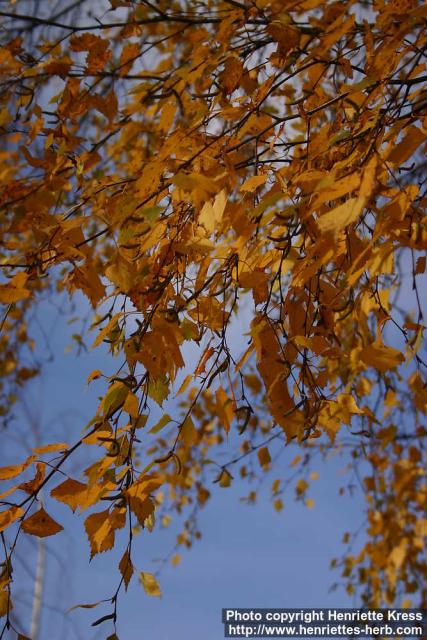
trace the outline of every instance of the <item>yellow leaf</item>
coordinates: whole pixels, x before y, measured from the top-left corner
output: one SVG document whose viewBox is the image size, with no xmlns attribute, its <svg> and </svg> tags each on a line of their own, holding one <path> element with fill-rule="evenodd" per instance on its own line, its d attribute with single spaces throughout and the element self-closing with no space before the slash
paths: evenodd
<svg viewBox="0 0 427 640">
<path fill-rule="evenodd" d="M 230 430 L 232 420 L 234 416 L 232 400 L 228 396 L 221 386 L 216 390 L 216 400 L 217 404 L 218 414 L 221 419 L 223 423 L 226 434 L 228 434 Z"/>
<path fill-rule="evenodd" d="M 52 518 L 48 514 L 42 506 L 37 512 L 22 522 L 22 529 L 28 534 L 40 537 L 45 537 L 57 534 L 58 533 L 63 530 L 63 527 Z"/>
<path fill-rule="evenodd" d="M 178 554 L 174 554 L 171 558 L 171 562 L 172 566 L 178 566 L 181 562 L 181 556 Z"/>
<path fill-rule="evenodd" d="M 319 189 L 319 193 L 316 197 L 313 203 L 313 207 L 316 207 L 328 201 L 335 200 L 358 188 L 360 186 L 361 178 L 359 173 L 353 173 L 338 180 L 334 180 L 332 176 L 321 181 L 320 185 L 318 185 Z M 323 189 L 322 187 L 324 181 L 328 181 Z"/>
<path fill-rule="evenodd" d="M 23 516 L 24 512 L 22 508 L 16 506 L 12 506 L 7 510 L 0 513 L 0 532 L 5 530 L 8 526 L 14 522 L 19 518 Z"/>
<path fill-rule="evenodd" d="M 181 428 L 180 438 L 184 445 L 188 447 L 194 443 L 197 433 L 197 431 L 192 420 L 191 416 L 187 416 Z"/>
<path fill-rule="evenodd" d="M 281 481 L 280 479 L 277 479 L 273 481 L 272 487 L 272 491 L 273 495 L 277 494 L 278 493 L 280 489 Z"/>
<path fill-rule="evenodd" d="M 299 454 L 295 456 L 290 465 L 292 467 L 297 465 L 302 459 L 301 454 L 300 456 Z"/>
<path fill-rule="evenodd" d="M 308 499 L 305 501 L 305 505 L 309 508 L 313 508 L 315 503 L 313 499 Z"/>
<path fill-rule="evenodd" d="M 200 212 L 199 219 L 199 223 L 210 233 L 212 233 L 219 228 L 219 227 L 227 201 L 226 192 L 223 190 L 217 194 L 213 202 L 207 201 L 203 206 Z"/>
<path fill-rule="evenodd" d="M 149 430 L 149 433 L 157 433 L 162 429 L 171 421 L 171 416 L 170 418 L 169 414 L 164 414 L 160 420 Z"/>
<path fill-rule="evenodd" d="M 159 585 L 155 577 L 150 573 L 144 572 L 140 572 L 140 579 L 147 595 L 157 597 L 161 597 L 161 593 Z"/>
<path fill-rule="evenodd" d="M 365 198 L 361 197 L 354 197 L 349 199 L 344 203 L 322 215 L 317 222 L 319 228 L 322 233 L 332 233 L 336 235 L 347 226 L 358 219 L 363 209 L 365 202 Z"/>
<path fill-rule="evenodd" d="M 193 377 L 192 374 L 188 374 L 184 379 L 182 383 L 177 392 L 175 397 L 177 397 L 183 393 L 187 388 Z"/>
<path fill-rule="evenodd" d="M 356 18 L 352 15 L 340 25 L 342 19 L 341 17 L 334 22 L 329 26 L 328 30 L 328 34 L 323 38 L 322 43 L 322 48 L 325 50 L 329 50 L 337 41 L 353 27 Z"/>
<path fill-rule="evenodd" d="M 87 379 L 87 384 L 88 384 L 93 380 L 97 379 L 98 378 L 102 375 L 102 371 L 98 369 L 96 369 L 90 373 Z"/>
<path fill-rule="evenodd" d="M 17 465 L 13 465 L 4 467 L 0 467 L 0 480 L 7 480 L 13 478 L 17 476 L 31 464 L 37 457 L 33 455 L 28 458 L 24 463 Z"/>
<path fill-rule="evenodd" d="M 297 482 L 296 487 L 296 491 L 299 496 L 303 494 L 307 490 L 309 486 L 307 482 L 303 479 L 301 479 Z"/>
<path fill-rule="evenodd" d="M 45 453 L 53 452 L 58 451 L 63 451 L 68 449 L 69 445 L 65 443 L 52 443 L 54 444 L 50 444 L 34 448 L 32 452 L 36 455 L 39 455 Z"/>
<path fill-rule="evenodd" d="M 387 158 L 387 162 L 390 162 L 396 165 L 400 165 L 406 162 L 414 153 L 417 149 L 425 140 L 425 133 L 417 127 L 412 125 L 407 128 L 405 137 L 401 142 L 393 146 L 390 153 Z"/>
<path fill-rule="evenodd" d="M 404 358 L 403 354 L 397 349 L 380 345 L 372 344 L 360 350 L 359 356 L 360 360 L 367 365 L 373 367 L 382 372 L 386 372 L 397 367 L 401 363 L 403 362 Z"/>
<path fill-rule="evenodd" d="M 92 346 L 93 349 L 98 346 L 107 336 L 117 324 L 118 318 L 122 316 L 122 311 L 114 315 L 108 323 L 98 334 Z"/>
<path fill-rule="evenodd" d="M 376 182 L 376 171 L 378 164 L 378 157 L 375 155 L 373 155 L 365 166 L 360 187 L 359 194 L 360 197 L 365 200 L 365 204 L 371 195 Z"/>
<path fill-rule="evenodd" d="M 173 123 L 176 111 L 176 104 L 175 100 L 167 100 L 164 104 L 162 109 L 161 116 L 159 123 L 159 129 L 164 132 L 168 132 Z"/>
<path fill-rule="evenodd" d="M 232 477 L 230 473 L 225 469 L 223 469 L 220 474 L 219 479 L 218 477 L 219 486 L 222 488 L 227 488 L 231 486 Z"/>
<path fill-rule="evenodd" d="M 279 512 L 283 509 L 283 501 L 279 498 L 275 500 L 273 504 L 276 511 Z"/>
<path fill-rule="evenodd" d="M 18 465 L 14 465 L 3 467 L 0 468 L 0 480 L 5 480 L 13 478 L 19 475 L 26 467 L 24 463 Z"/>
<path fill-rule="evenodd" d="M 119 254 L 115 259 L 116 260 L 105 269 L 105 274 L 108 279 L 117 286 L 121 293 L 127 293 L 132 289 L 136 276 L 136 272 L 134 266 L 126 260 Z M 133 236 L 130 236 L 130 230 L 129 233 L 129 237 L 125 236 L 125 232 L 123 228 L 120 236 L 119 237 L 119 242 L 124 245 L 128 243 L 131 244 L 133 240 Z M 142 210 L 139 215 L 142 215 Z"/>
<path fill-rule="evenodd" d="M 155 508 L 154 502 L 151 497 L 155 490 L 161 486 L 162 482 L 157 476 L 143 476 L 141 480 L 138 481 L 129 487 L 126 492 L 126 497 L 128 498 L 130 507 L 136 516 L 141 526 L 145 526 L 146 520 L 153 515 Z"/>
<path fill-rule="evenodd" d="M 139 480 L 133 484 L 127 489 L 126 494 L 130 497 L 134 497 L 140 500 L 144 500 L 149 497 L 150 497 L 153 492 L 161 486 L 162 480 L 157 476 L 152 475 L 143 477 Z"/>
<path fill-rule="evenodd" d="M 132 418 L 137 418 L 139 414 L 139 401 L 136 395 L 131 392 L 130 391 L 126 397 L 123 407 L 123 410 L 127 412 Z"/>
<path fill-rule="evenodd" d="M 357 405 L 354 397 L 350 394 L 343 393 L 338 395 L 336 401 L 338 408 L 337 413 L 342 421 L 347 424 L 350 424 L 351 420 L 351 415 L 360 415 L 364 413 Z"/>
<path fill-rule="evenodd" d="M 103 411 L 103 415 L 107 417 L 121 407 L 124 403 L 129 391 L 128 387 L 124 384 L 120 382 L 114 382 L 109 388 L 108 392 L 104 398 L 102 403 Z"/>
<path fill-rule="evenodd" d="M 179 173 L 172 178 L 172 183 L 186 191 L 193 191 L 194 189 L 198 189 L 209 194 L 213 194 L 219 191 L 219 185 L 213 180 L 199 174 L 193 173 L 187 174 L 183 173 Z"/>
<path fill-rule="evenodd" d="M 406 556 L 406 546 L 404 538 L 398 547 L 394 548 L 389 555 L 389 562 L 394 565 L 397 570 L 401 567 Z"/>
<path fill-rule="evenodd" d="M 415 530 L 417 536 L 422 537 L 427 537 L 427 518 L 422 518 L 416 521 Z"/>
<path fill-rule="evenodd" d="M 267 179 L 267 175 L 257 175 L 249 178 L 244 182 L 240 188 L 240 191 L 247 192 L 252 192 L 254 191 L 265 183 Z"/>
<path fill-rule="evenodd" d="M 236 365 L 235 369 L 236 373 L 241 369 L 255 349 L 255 346 L 252 342 L 250 345 L 244 353 Z"/>
</svg>

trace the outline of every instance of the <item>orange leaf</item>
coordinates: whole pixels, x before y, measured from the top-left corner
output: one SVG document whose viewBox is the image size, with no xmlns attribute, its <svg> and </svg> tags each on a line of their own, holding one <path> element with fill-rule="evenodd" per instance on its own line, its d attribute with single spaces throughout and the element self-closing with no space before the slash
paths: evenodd
<svg viewBox="0 0 427 640">
<path fill-rule="evenodd" d="M 87 485 L 70 478 L 66 480 L 51 491 L 50 495 L 54 498 L 70 507 L 73 512 L 84 503 L 87 492 Z"/>
<path fill-rule="evenodd" d="M 30 290 L 22 288 L 17 288 L 7 285 L 0 285 L 0 303 L 9 304 L 28 298 L 30 295 Z"/>
<path fill-rule="evenodd" d="M 101 512 L 95 513 L 87 517 L 84 524 L 91 548 L 91 557 L 98 553 L 111 549 L 114 544 L 114 530 L 111 528 L 109 518 L 109 510 L 107 509 Z"/>
</svg>

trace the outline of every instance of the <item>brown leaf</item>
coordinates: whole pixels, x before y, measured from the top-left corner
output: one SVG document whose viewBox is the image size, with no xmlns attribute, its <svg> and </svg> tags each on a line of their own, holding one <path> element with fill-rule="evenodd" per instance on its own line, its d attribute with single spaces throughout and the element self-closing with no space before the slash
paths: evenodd
<svg viewBox="0 0 427 640">
<path fill-rule="evenodd" d="M 125 590 L 127 590 L 130 581 L 134 572 L 134 568 L 131 560 L 130 555 L 128 550 L 126 550 L 120 561 L 119 565 L 119 569 L 124 581 L 125 586 Z"/>
<path fill-rule="evenodd" d="M 64 529 L 63 527 L 52 518 L 48 514 L 42 506 L 37 512 L 22 522 L 22 529 L 28 534 L 40 537 L 45 537 L 55 535 Z"/>
<path fill-rule="evenodd" d="M 36 468 L 36 473 L 33 480 L 26 482 L 20 484 L 18 488 L 24 491 L 29 494 L 31 494 L 39 489 L 44 479 L 45 475 L 45 471 L 46 465 L 43 463 L 37 463 Z"/>
<path fill-rule="evenodd" d="M 300 41 L 300 32 L 296 28 L 278 21 L 274 21 L 267 26 L 267 31 L 278 44 L 278 49 L 281 56 L 285 57 L 296 47 L 297 47 Z"/>
<path fill-rule="evenodd" d="M 243 65 L 239 58 L 233 56 L 229 56 L 225 61 L 224 65 L 224 69 L 220 76 L 220 84 L 225 94 L 231 94 L 234 90 L 238 88 L 243 75 Z"/>
</svg>

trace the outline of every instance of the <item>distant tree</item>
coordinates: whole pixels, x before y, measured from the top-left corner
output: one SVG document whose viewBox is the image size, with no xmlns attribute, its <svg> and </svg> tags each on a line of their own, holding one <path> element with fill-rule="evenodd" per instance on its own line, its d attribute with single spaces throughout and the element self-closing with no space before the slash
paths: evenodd
<svg viewBox="0 0 427 640">
<path fill-rule="evenodd" d="M 59 533 L 63 528 L 48 513 L 54 499 L 76 511 L 94 510 L 84 520 L 92 556 L 114 547 L 116 530 L 127 527 L 129 534 L 110 611 L 95 622 L 117 621 L 117 594 L 128 586 L 134 572 L 132 555 L 135 528 L 153 528 L 155 510 L 190 513 L 178 542 L 188 547 L 199 534 L 192 514 L 209 499 L 213 481 L 226 488 L 235 474 L 252 479 L 269 471 L 274 452 L 296 443 L 296 497 L 309 505 L 309 463 L 313 452 L 349 447 L 352 465 L 366 495 L 366 543 L 355 552 L 350 546 L 341 566 L 349 593 L 357 589 L 364 603 L 374 606 L 424 600 L 426 569 L 423 540 L 427 532 L 425 458 L 427 392 L 422 348 L 424 324 L 419 279 L 425 274 L 426 222 L 426 4 L 415 0 L 323 2 L 319 0 L 183 0 L 93 2 L 79 0 L 68 5 L 20 1 L 1 7 L 3 46 L 0 53 L 0 134 L 2 138 L 0 208 L 0 330 L 1 414 L 8 420 L 16 394 L 41 369 L 32 359 L 39 349 L 31 334 L 31 315 L 42 297 L 83 292 L 93 306 L 93 335 L 78 336 L 82 343 L 106 344 L 118 362 L 115 371 L 94 370 L 88 382 L 100 385 L 103 397 L 81 439 L 39 447 L 25 460 L 0 469 L 0 479 L 8 481 L 1 495 L 0 527 L 5 555 L 1 577 L 0 612 L 5 618 L 3 633 L 11 627 L 12 568 L 16 544 L 24 534 L 42 537 Z M 96 444 L 100 457 L 80 478 L 70 476 L 68 463 Z M 288 479 L 285 469 L 271 484 L 275 509 L 282 509 L 281 495 Z M 160 595 L 155 577 L 144 571 L 139 576 L 148 595 Z M 247 347 L 242 354 L 238 338 L 245 332 Z"/>
<path fill-rule="evenodd" d="M 69 552 L 61 555 L 53 547 L 50 541 L 43 537 L 25 536 L 17 546 L 13 559 L 14 597 L 14 607 L 10 614 L 13 629 L 20 630 L 28 629 L 31 640 L 37 640 L 43 637 L 42 630 L 42 617 L 48 614 L 57 629 L 62 626 L 61 636 L 68 637 L 68 632 L 72 632 L 74 637 L 81 638 L 74 619 L 64 613 L 69 607 L 67 596 L 73 591 L 73 577 L 68 569 L 72 557 Z M 32 398 L 33 394 L 27 392 L 19 401 L 13 426 L 2 433 L 2 450 L 7 451 L 10 459 L 13 453 L 21 459 L 31 454 L 33 449 L 41 444 L 41 439 L 52 438 L 53 433 L 57 436 L 70 429 L 71 420 L 83 419 L 78 413 L 68 410 L 66 414 L 60 413 L 53 416 L 52 420 L 46 420 L 44 416 L 41 389 L 43 385 L 43 377 L 37 381 L 38 393 L 37 402 Z M 43 504 L 44 495 L 42 489 L 38 494 L 38 503 Z M 75 459 L 80 467 L 87 466 L 87 460 Z"/>
</svg>

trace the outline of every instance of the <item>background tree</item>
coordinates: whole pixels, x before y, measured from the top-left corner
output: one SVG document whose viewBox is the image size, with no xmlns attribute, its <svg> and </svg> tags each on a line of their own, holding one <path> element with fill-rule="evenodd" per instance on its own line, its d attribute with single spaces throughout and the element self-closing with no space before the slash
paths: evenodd
<svg viewBox="0 0 427 640">
<path fill-rule="evenodd" d="M 132 549 L 136 528 L 153 528 L 155 511 L 189 513 L 179 542 L 189 547 L 199 534 L 194 516 L 209 498 L 213 481 L 228 487 L 236 472 L 249 479 L 268 471 L 273 454 L 294 442 L 301 448 L 302 468 L 295 495 L 304 501 L 309 485 L 305 474 L 313 453 L 347 446 L 366 495 L 367 543 L 356 552 L 350 551 L 341 563 L 349 591 L 357 587 L 364 602 L 375 606 L 425 598 L 423 539 L 426 535 L 424 451 L 426 398 L 422 300 L 418 282 L 425 270 L 425 111 L 426 5 L 410 0 L 323 3 L 317 0 L 162 2 L 112 0 L 106 5 L 83 1 L 52 6 L 18 2 L 2 11 L 4 45 L 0 53 L 2 154 L 0 216 L 2 413 L 8 418 L 15 391 L 38 372 L 37 349 L 27 328 L 40 298 L 83 291 L 93 307 L 94 348 L 105 342 L 118 363 L 115 371 L 94 370 L 88 382 L 101 385 L 102 398 L 82 437 L 37 448 L 25 461 L 0 469 L 0 479 L 13 481 L 3 490 L 0 519 L 5 557 L 2 576 L 1 611 L 10 629 L 13 553 L 22 534 L 46 537 L 63 529 L 49 514 L 49 496 L 81 512 L 94 508 L 85 521 L 92 556 L 114 547 L 115 532 L 127 526 L 130 534 L 119 568 L 121 576 L 110 612 L 97 621 L 117 621 L 117 593 L 126 588 L 133 574 Z M 78 479 L 69 472 L 71 461 L 93 446 L 99 447 L 98 458 Z M 157 582 L 149 573 L 140 574 L 148 594 L 159 594 Z M 282 478 L 274 478 L 272 490 L 277 510 L 281 508 Z M 237 334 L 248 338 L 243 354 Z M 83 349 L 89 336 L 76 336 Z M 169 400 L 179 395 L 180 410 Z"/>
</svg>

